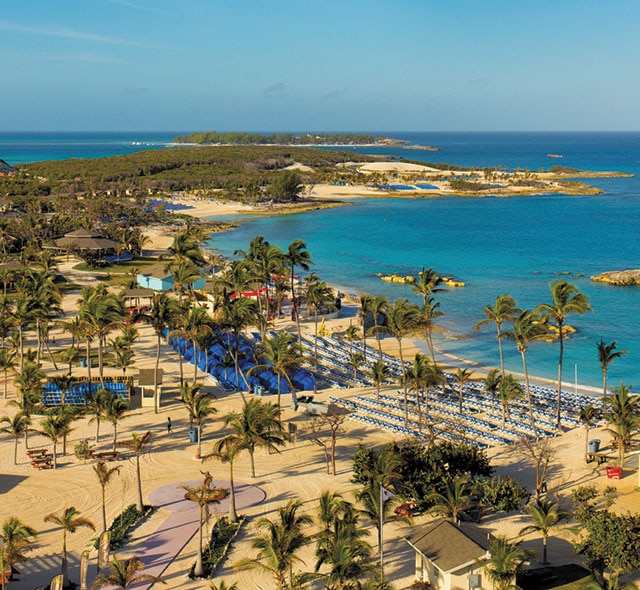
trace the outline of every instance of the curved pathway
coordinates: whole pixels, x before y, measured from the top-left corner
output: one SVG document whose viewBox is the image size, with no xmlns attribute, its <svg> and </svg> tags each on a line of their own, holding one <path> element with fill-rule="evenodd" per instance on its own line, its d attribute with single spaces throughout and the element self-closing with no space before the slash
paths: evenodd
<svg viewBox="0 0 640 590">
<path fill-rule="evenodd" d="M 149 502 L 157 508 L 169 510 L 171 513 L 156 531 L 143 540 L 136 550 L 136 554 L 146 566 L 142 573 L 160 576 L 198 530 L 199 522 L 199 508 L 197 504 L 184 499 L 185 491 L 180 486 L 195 487 L 202 484 L 202 480 L 180 482 L 160 487 L 149 494 Z M 237 510 L 261 503 L 266 497 L 266 493 L 259 487 L 234 481 Z M 225 498 L 220 503 L 214 505 L 218 513 L 227 513 L 229 508 L 229 498 Z M 211 486 L 229 488 L 229 482 L 225 480 L 213 480 Z M 136 584 L 136 590 L 146 590 L 154 584 Z"/>
</svg>

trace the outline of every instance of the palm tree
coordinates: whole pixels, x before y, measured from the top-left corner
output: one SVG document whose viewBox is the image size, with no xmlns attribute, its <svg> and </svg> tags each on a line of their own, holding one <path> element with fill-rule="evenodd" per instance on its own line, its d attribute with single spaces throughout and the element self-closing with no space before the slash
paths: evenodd
<svg viewBox="0 0 640 590">
<path fill-rule="evenodd" d="M 404 418 L 406 428 L 408 421 L 407 387 L 406 370 L 402 347 L 402 339 L 417 330 L 420 311 L 418 306 L 414 304 L 409 304 L 408 300 L 404 299 L 400 299 L 395 301 L 388 314 L 387 319 L 387 325 L 386 329 L 395 337 L 398 342 L 404 388 Z"/>
<path fill-rule="evenodd" d="M 53 445 L 53 468 L 57 469 L 57 444 L 60 438 L 67 435 L 71 430 L 67 416 L 60 412 L 50 412 L 40 424 L 42 429 L 41 433 L 51 440 Z"/>
<path fill-rule="evenodd" d="M 592 309 L 587 295 L 580 292 L 576 286 L 564 280 L 560 280 L 551 284 L 551 304 L 541 304 L 537 306 L 536 313 L 541 313 L 543 318 L 554 324 L 558 330 L 559 353 L 558 370 L 557 411 L 557 429 L 561 430 L 561 404 L 562 370 L 564 343 L 564 329 L 567 316 L 574 314 L 583 315 Z"/>
<path fill-rule="evenodd" d="M 187 410 L 189 418 L 189 429 L 193 428 L 193 416 L 196 397 L 202 392 L 203 383 L 195 382 L 193 383 L 184 383 L 180 385 L 179 390 L 181 400 Z"/>
<path fill-rule="evenodd" d="M 489 323 L 494 323 L 497 330 L 497 338 L 499 350 L 500 367 L 502 377 L 505 373 L 502 344 L 502 323 L 512 321 L 517 312 L 516 303 L 515 299 L 509 293 L 505 293 L 496 297 L 494 306 L 487 305 L 484 309 L 485 319 L 478 321 L 473 327 L 474 330 L 478 330 L 483 326 Z"/>
<path fill-rule="evenodd" d="M 363 344 L 363 349 L 365 356 L 367 353 L 367 345 L 366 340 L 368 331 L 366 329 L 367 317 L 369 313 L 372 313 L 372 307 L 374 296 L 367 293 L 362 293 L 359 298 L 360 310 L 359 308 L 358 314 L 362 322 Z M 368 332 L 374 331 L 377 332 L 378 328 L 374 323 L 374 326 Z"/>
<path fill-rule="evenodd" d="M 209 472 L 201 472 L 204 476 L 204 480 L 202 484 L 196 487 L 184 486 L 180 486 L 185 492 L 185 499 L 197 503 L 199 507 L 199 541 L 196 565 L 194 569 L 194 575 L 201 578 L 204 574 L 202 549 L 203 533 L 203 524 L 205 517 L 208 521 L 209 515 L 208 505 L 212 503 L 218 503 L 227 496 L 228 490 L 221 488 L 211 487 L 213 479 Z"/>
<path fill-rule="evenodd" d="M 117 466 L 109 468 L 104 461 L 99 461 L 93 468 L 101 488 L 101 499 L 102 513 L 103 531 L 107 531 L 106 514 L 106 487 L 114 474 L 119 472 L 121 466 Z"/>
<path fill-rule="evenodd" d="M 373 317 L 373 323 L 374 327 L 378 325 L 381 316 L 386 313 L 386 312 L 389 307 L 389 302 L 387 297 L 383 295 L 374 295 L 369 302 L 368 309 L 371 313 Z M 382 360 L 382 349 L 379 330 L 375 330 L 375 336 L 377 341 L 379 353 L 379 359 Z"/>
<path fill-rule="evenodd" d="M 179 310 L 178 302 L 163 292 L 154 295 L 150 312 L 144 316 L 154 329 L 157 338 L 156 353 L 156 357 L 154 387 L 154 410 L 157 414 L 159 410 L 158 388 L 157 377 L 159 372 L 161 340 L 165 329 L 171 326 Z"/>
<path fill-rule="evenodd" d="M 321 309 L 335 309 L 335 299 L 332 288 L 323 281 L 314 280 L 308 284 L 306 292 L 307 305 L 312 307 L 314 311 L 314 332 L 315 336 L 314 345 L 314 357 L 317 365 L 317 355 L 318 325 L 318 315 Z"/>
<path fill-rule="evenodd" d="M 213 398 L 208 392 L 200 392 L 194 397 L 191 417 L 197 428 L 198 434 L 198 444 L 196 458 L 199 459 L 201 455 L 202 431 L 202 426 L 205 420 L 210 416 L 216 413 L 217 409 L 212 406 Z"/>
<path fill-rule="evenodd" d="M 130 410 L 129 402 L 110 392 L 105 397 L 105 403 L 104 416 L 107 421 L 111 422 L 113 429 L 113 451 L 116 452 L 117 440 L 117 427 L 120 420 L 127 417 L 126 413 Z"/>
<path fill-rule="evenodd" d="M 92 415 L 89 422 L 96 422 L 96 430 L 95 443 L 99 443 L 100 429 L 100 425 L 102 418 L 106 418 L 107 407 L 113 394 L 108 390 L 104 388 L 98 388 L 95 394 L 91 395 L 88 399 L 88 402 L 86 408 L 87 413 Z"/>
<path fill-rule="evenodd" d="M 606 403 L 607 393 L 607 378 L 609 365 L 616 359 L 628 353 L 628 350 L 616 350 L 616 346 L 617 344 L 615 340 L 609 344 L 605 344 L 604 340 L 602 338 L 597 344 L 598 360 L 600 364 L 603 375 L 603 402 Z"/>
<path fill-rule="evenodd" d="M 356 325 L 350 324 L 346 330 L 342 338 L 349 342 L 349 354 L 353 353 L 353 342 L 359 340 L 359 331 Z"/>
<path fill-rule="evenodd" d="M 206 460 L 210 457 L 216 458 L 223 463 L 229 463 L 230 498 L 229 517 L 229 521 L 236 522 L 238 518 L 236 509 L 235 494 L 234 475 L 233 464 L 238 454 L 245 449 L 244 442 L 237 434 L 230 434 L 215 442 L 210 456 L 205 457 Z"/>
<path fill-rule="evenodd" d="M 11 435 L 14 439 L 14 465 L 17 465 L 17 453 L 19 437 L 25 434 L 31 424 L 31 418 L 22 411 L 18 412 L 12 417 L 5 415 L 0 419 L 0 423 L 5 423 L 8 425 L 0 428 L 0 432 Z"/>
<path fill-rule="evenodd" d="M 265 403 L 256 398 L 252 398 L 243 405 L 241 413 L 232 412 L 225 416 L 225 425 L 230 426 L 233 432 L 242 442 L 242 447 L 248 451 L 250 456 L 252 477 L 256 478 L 254 458 L 255 448 L 264 447 L 270 450 L 277 450 L 277 447 L 282 446 L 289 440 L 289 436 L 283 429 L 279 417 L 280 411 L 276 405 Z"/>
<path fill-rule="evenodd" d="M 299 302 L 295 290 L 295 268 L 300 267 L 303 271 L 307 272 L 313 263 L 311 255 L 306 249 L 306 245 L 304 241 L 300 239 L 295 239 L 288 247 L 287 251 L 284 256 L 284 260 L 288 264 L 290 271 L 292 303 L 293 307 L 293 314 L 296 320 L 299 342 L 301 339 L 301 334 L 299 318 Z"/>
<path fill-rule="evenodd" d="M 592 423 L 600 418 L 601 414 L 601 410 L 590 403 L 585 406 L 581 406 L 578 418 L 580 422 L 584 424 L 585 428 L 585 461 L 587 460 L 588 454 L 588 447 L 589 431 Z"/>
<path fill-rule="evenodd" d="M 2 346 L 4 347 L 0 347 L 0 369 L 3 373 L 4 381 L 4 399 L 7 399 L 8 383 L 8 373 L 15 368 L 16 364 L 15 362 L 16 356 L 16 352 L 10 348 Z"/>
<path fill-rule="evenodd" d="M 493 414 L 495 403 L 495 399 L 500 383 L 502 376 L 499 370 L 495 368 L 493 368 L 488 371 L 487 375 L 483 378 L 483 382 L 484 390 L 491 395 L 491 410 Z"/>
<path fill-rule="evenodd" d="M 369 373 L 371 377 L 376 388 L 377 397 L 380 398 L 380 389 L 382 384 L 389 378 L 390 374 L 390 370 L 389 366 L 385 364 L 383 360 L 376 360 L 371 366 Z"/>
<path fill-rule="evenodd" d="M 125 561 L 120 560 L 116 555 L 109 564 L 110 574 L 99 574 L 96 578 L 91 588 L 96 589 L 106 587 L 127 590 L 135 585 L 143 583 L 160 583 L 167 584 L 162 578 L 148 574 L 138 574 L 145 566 L 139 558 L 135 555 Z"/>
<path fill-rule="evenodd" d="M 425 330 L 425 338 L 428 344 L 433 363 L 435 364 L 435 352 L 433 346 L 432 339 L 433 321 L 444 314 L 438 310 L 439 304 L 431 295 L 438 292 L 447 292 L 446 288 L 442 287 L 444 280 L 431 268 L 425 269 L 423 266 L 412 286 L 412 291 L 423 298 L 423 304 L 422 308 L 423 316 L 423 326 Z"/>
<path fill-rule="evenodd" d="M 517 348 L 521 355 L 525 380 L 526 393 L 528 402 L 530 421 L 534 436 L 536 436 L 536 431 L 532 400 L 530 392 L 529 379 L 526 356 L 530 342 L 543 339 L 548 333 L 546 324 L 535 314 L 529 310 L 523 310 L 513 320 L 513 330 L 506 332 L 502 335 L 512 339 L 516 342 Z"/>
<path fill-rule="evenodd" d="M 420 353 L 416 353 L 412 366 L 407 370 L 407 378 L 409 381 L 409 390 L 414 392 L 416 396 L 416 406 L 418 413 L 418 425 L 420 431 L 422 428 L 422 412 L 423 406 L 421 397 L 427 386 L 429 372 L 431 367 L 428 358 L 424 355 Z M 428 413 L 428 400 L 425 408 Z"/>
<path fill-rule="evenodd" d="M 31 545 L 35 542 L 37 534 L 36 530 L 25 524 L 18 518 L 14 516 L 8 516 L 4 520 L 0 529 L 0 565 L 2 565 L 2 574 L 6 571 L 11 571 L 14 565 L 23 562 L 27 560 L 27 553 L 32 550 Z"/>
<path fill-rule="evenodd" d="M 67 507 L 60 514 L 50 513 L 44 517 L 44 522 L 52 523 L 60 527 L 62 531 L 62 553 L 61 572 L 63 576 L 63 586 L 67 585 L 68 576 L 67 553 L 67 533 L 75 533 L 78 528 L 85 527 L 95 531 L 95 525 L 88 519 L 80 516 L 80 513 L 73 507 Z"/>
<path fill-rule="evenodd" d="M 630 388 L 621 383 L 618 388 L 612 390 L 613 396 L 607 400 L 608 409 L 603 415 L 604 420 L 609 423 L 609 428 L 605 429 L 612 437 L 618 448 L 619 460 L 621 472 L 623 478 L 625 450 L 629 446 L 634 435 L 640 428 L 640 396 L 631 394 Z"/>
<path fill-rule="evenodd" d="M 459 413 L 462 414 L 463 402 L 463 397 L 464 387 L 471 379 L 472 374 L 471 370 L 464 368 L 458 368 L 454 376 L 454 381 L 458 384 L 459 404 Z"/>
<path fill-rule="evenodd" d="M 144 435 L 139 435 L 135 433 L 132 433 L 132 439 L 128 441 L 121 441 L 120 445 L 128 449 L 134 453 L 136 458 L 137 493 L 137 508 L 140 513 L 143 513 L 144 509 L 141 478 L 140 463 L 140 457 L 151 438 L 151 431 L 147 431 Z"/>
<path fill-rule="evenodd" d="M 484 564 L 484 569 L 495 590 L 509 590 L 515 588 L 514 582 L 516 575 L 520 570 L 524 562 L 532 556 L 532 553 L 519 548 L 517 543 L 512 543 L 504 536 L 496 536 L 491 539 L 488 552 L 490 559 Z"/>
<path fill-rule="evenodd" d="M 262 354 L 263 362 L 251 368 L 250 373 L 267 369 L 273 370 L 277 376 L 277 403 L 278 413 L 280 413 L 281 407 L 281 378 L 285 378 L 291 390 L 295 389 L 289 375 L 299 368 L 303 360 L 303 350 L 300 344 L 296 341 L 294 336 L 287 332 L 282 332 L 271 338 L 267 338 L 263 341 Z"/>
<path fill-rule="evenodd" d="M 278 590 L 283 590 L 287 588 L 287 576 L 291 585 L 293 581 L 293 564 L 303 560 L 296 554 L 311 541 L 310 536 L 306 534 L 304 528 L 312 523 L 312 517 L 306 514 L 297 514 L 303 503 L 299 500 L 291 500 L 285 506 L 278 509 L 275 521 L 271 521 L 263 517 L 257 520 L 257 526 L 265 531 L 262 535 L 256 536 L 252 541 L 252 547 L 258 551 L 257 558 L 243 558 L 234 565 L 234 569 L 259 569 L 273 575 Z"/>
<path fill-rule="evenodd" d="M 15 376 L 15 385 L 19 393 L 19 401 L 11 400 L 9 404 L 17 406 L 23 413 L 29 417 L 39 408 L 41 407 L 42 401 L 41 395 L 43 387 L 44 372 L 40 366 L 26 359 L 23 363 L 19 373 Z M 24 434 L 25 448 L 28 448 L 28 429 L 25 429 Z"/>
<path fill-rule="evenodd" d="M 353 386 L 357 388 L 357 380 L 358 370 L 361 365 L 365 362 L 365 356 L 360 352 L 354 352 L 349 356 L 348 364 L 352 367 L 354 372 L 353 375 L 354 382 Z"/>
<path fill-rule="evenodd" d="M 419 321 L 420 324 L 424 330 L 425 337 L 429 350 L 432 362 L 436 365 L 435 348 L 433 343 L 432 334 L 435 327 L 435 320 L 445 315 L 439 308 L 441 304 L 432 297 L 428 297 L 421 309 Z"/>
<path fill-rule="evenodd" d="M 537 497 L 534 502 L 526 505 L 533 523 L 520 530 L 519 535 L 525 535 L 531 532 L 541 532 L 543 539 L 543 559 L 542 563 L 546 565 L 548 563 L 547 556 L 547 547 L 549 532 L 552 527 L 571 516 L 570 512 L 558 509 L 558 503 L 549 499 Z"/>
<path fill-rule="evenodd" d="M 506 374 L 500 381 L 498 388 L 498 397 L 502 405 L 502 426 L 504 429 L 506 417 L 510 417 L 509 405 L 514 399 L 518 399 L 523 397 L 525 393 L 522 385 L 510 374 Z"/>
<path fill-rule="evenodd" d="M 457 522 L 459 513 L 469 506 L 469 501 L 470 483 L 468 474 L 461 474 L 454 477 L 447 477 L 442 480 L 442 492 L 435 491 L 427 496 L 428 501 L 435 503 L 429 511 L 431 514 L 444 514 L 452 519 L 453 522 Z"/>
</svg>

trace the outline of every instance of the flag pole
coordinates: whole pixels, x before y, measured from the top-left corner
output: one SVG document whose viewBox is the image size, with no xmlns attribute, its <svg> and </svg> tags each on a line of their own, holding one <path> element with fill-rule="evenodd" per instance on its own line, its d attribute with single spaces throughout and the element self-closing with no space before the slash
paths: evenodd
<svg viewBox="0 0 640 590">
<path fill-rule="evenodd" d="M 380 562 L 381 572 L 383 569 L 383 535 L 384 513 L 383 486 L 382 483 L 380 483 L 379 496 L 380 494 L 380 523 L 379 542 Z"/>
</svg>

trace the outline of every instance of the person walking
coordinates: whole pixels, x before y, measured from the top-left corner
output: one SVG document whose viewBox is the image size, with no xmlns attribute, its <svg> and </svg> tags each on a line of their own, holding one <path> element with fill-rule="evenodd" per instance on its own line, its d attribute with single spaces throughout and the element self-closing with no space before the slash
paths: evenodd
<svg viewBox="0 0 640 590">
<path fill-rule="evenodd" d="M 172 422 L 170 417 L 168 417 L 167 420 L 167 433 L 170 434 L 172 433 Z"/>
</svg>

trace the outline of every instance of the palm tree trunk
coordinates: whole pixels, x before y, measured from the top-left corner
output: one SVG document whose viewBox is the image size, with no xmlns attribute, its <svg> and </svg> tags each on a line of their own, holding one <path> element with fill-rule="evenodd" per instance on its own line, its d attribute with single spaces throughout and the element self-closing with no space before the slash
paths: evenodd
<svg viewBox="0 0 640 590">
<path fill-rule="evenodd" d="M 236 522 L 237 520 L 236 504 L 235 497 L 235 492 L 233 470 L 233 462 L 231 459 L 230 464 L 230 499 L 229 518 L 231 522 Z"/>
<path fill-rule="evenodd" d="M 141 480 L 140 463 L 139 452 L 136 455 L 136 465 L 137 481 L 138 503 L 138 510 L 141 514 L 144 510 L 144 506 L 143 501 Z"/>
<path fill-rule="evenodd" d="M 202 530 L 203 512 L 203 507 L 201 504 L 200 508 L 199 525 L 199 542 L 198 546 L 196 563 L 194 569 L 194 576 L 198 577 L 202 577 L 204 574 L 203 562 L 202 547 L 202 542 L 203 534 Z"/>
<path fill-rule="evenodd" d="M 589 428 L 589 424 L 587 421 L 585 424 L 585 451 L 584 455 L 585 459 L 585 463 L 587 461 L 588 453 L 588 448 Z"/>
<path fill-rule="evenodd" d="M 401 363 L 403 379 L 404 395 L 404 427 L 407 428 L 408 424 L 408 399 L 406 377 L 406 369 L 403 357 L 402 343 L 402 339 L 398 337 L 399 350 L 399 354 Z"/>
<path fill-rule="evenodd" d="M 255 469 L 254 451 L 253 449 L 249 449 L 250 456 L 251 472 L 252 478 L 256 478 Z"/>
<path fill-rule="evenodd" d="M 156 355 L 156 359 L 154 377 L 154 411 L 156 414 L 159 413 L 158 384 L 158 378 L 160 358 L 161 335 L 158 331 L 157 338 Z"/>
<path fill-rule="evenodd" d="M 56 469 L 57 469 L 57 444 L 55 440 L 53 443 L 53 468 Z"/>
<path fill-rule="evenodd" d="M 114 454 L 116 452 L 117 440 L 117 421 L 114 421 L 113 425 L 114 431 L 113 448 L 113 450 Z"/>
<path fill-rule="evenodd" d="M 106 518 L 106 514 L 105 493 L 105 486 L 103 485 L 101 490 L 102 494 L 102 512 L 103 528 L 103 532 L 107 530 Z"/>
<path fill-rule="evenodd" d="M 504 378 L 505 374 L 503 352 L 501 333 L 501 327 L 499 323 L 497 325 L 497 335 L 499 350 L 499 355 L 501 371 L 501 374 Z"/>
<path fill-rule="evenodd" d="M 557 408 L 557 430 L 561 431 L 562 428 L 561 423 L 561 399 L 562 377 L 563 349 L 563 325 L 561 322 L 558 324 L 559 332 L 559 345 L 560 349 L 559 353 L 558 374 Z"/>
<path fill-rule="evenodd" d="M 529 413 L 531 425 L 533 432 L 534 437 L 537 436 L 537 432 L 535 422 L 533 410 L 533 406 L 530 391 L 529 380 L 527 367 L 526 360 L 526 355 L 524 351 L 521 351 L 522 360 L 523 364 L 523 368 L 525 379 L 525 384 L 528 403 Z"/>
<path fill-rule="evenodd" d="M 607 393 L 607 369 L 603 367 L 603 406 L 606 407 Z M 5 397 L 6 399 L 6 394 Z"/>
<path fill-rule="evenodd" d="M 198 438 L 198 445 L 197 450 L 196 459 L 200 459 L 201 455 L 201 451 L 202 431 L 202 423 L 200 420 L 197 424 Z"/>
<path fill-rule="evenodd" d="M 14 442 L 14 465 L 17 465 L 17 460 L 18 442 L 18 437 L 15 437 Z"/>
</svg>

